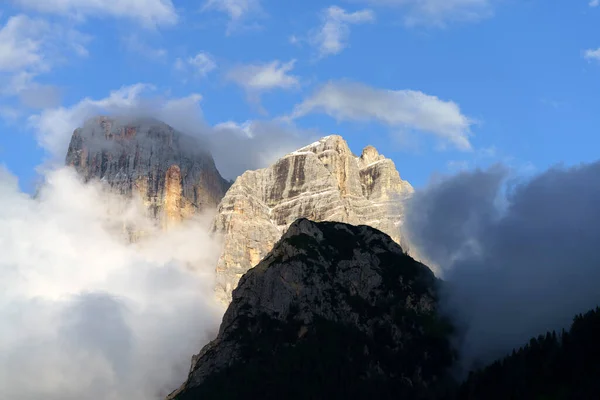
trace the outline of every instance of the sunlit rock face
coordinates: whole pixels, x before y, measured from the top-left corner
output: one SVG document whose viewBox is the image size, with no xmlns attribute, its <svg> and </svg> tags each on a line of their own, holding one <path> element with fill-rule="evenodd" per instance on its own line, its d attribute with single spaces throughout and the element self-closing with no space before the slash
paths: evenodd
<svg viewBox="0 0 600 400">
<path fill-rule="evenodd" d="M 199 213 L 216 207 L 230 185 L 219 173 L 211 156 L 196 139 L 179 132 L 163 122 L 148 118 L 138 118 L 134 119 L 120 118 L 96 117 L 86 121 L 83 127 L 76 129 L 73 133 L 66 157 L 66 164 L 75 168 L 84 181 L 99 180 L 109 187 L 112 192 L 140 200 L 145 208 L 148 216 L 154 219 L 161 228 L 167 229 Z"/>
<path fill-rule="evenodd" d="M 225 304 L 230 303 L 232 290 L 236 287 L 241 276 L 265 257 L 293 221 L 299 218 L 307 218 L 314 221 L 334 221 L 360 225 L 369 225 L 390 235 L 397 243 L 401 243 L 400 227 L 403 219 L 403 201 L 415 191 L 407 181 L 402 180 L 392 160 L 384 158 L 373 146 L 367 146 L 359 157 L 352 154 L 346 142 L 341 136 L 331 135 L 285 156 L 268 168 L 246 172 L 235 181 L 219 205 L 213 229 L 224 236 L 224 248 L 217 266 L 217 297 Z"/>
</svg>

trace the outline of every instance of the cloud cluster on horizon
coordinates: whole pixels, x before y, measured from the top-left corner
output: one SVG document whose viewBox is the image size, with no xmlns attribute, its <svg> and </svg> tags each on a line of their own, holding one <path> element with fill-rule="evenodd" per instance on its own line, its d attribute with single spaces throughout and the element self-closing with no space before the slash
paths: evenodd
<svg viewBox="0 0 600 400">
<path fill-rule="evenodd" d="M 261 4 L 261 0 L 206 0 L 202 8 L 202 11 L 217 11 L 228 15 L 229 21 L 226 32 L 228 35 L 242 27 L 242 23 L 253 17 L 261 17 L 265 15 L 265 13 Z"/>
<path fill-rule="evenodd" d="M 444 27 L 450 22 L 467 21 L 478 21 L 482 19 L 490 17 L 493 13 L 493 4 L 494 0 L 345 0 L 349 2 L 354 2 L 363 3 L 373 7 L 394 8 L 404 11 L 404 21 L 406 25 L 411 26 L 422 25 Z"/>
<path fill-rule="evenodd" d="M 233 121 L 226 121 L 214 126 L 208 125 L 204 119 L 201 104 L 202 96 L 196 92 L 184 97 L 161 96 L 154 85 L 140 83 L 122 87 L 109 93 L 107 97 L 99 99 L 85 98 L 69 107 L 56 107 L 44 109 L 39 113 L 29 117 L 29 123 L 39 144 L 50 155 L 50 165 L 62 164 L 73 131 L 82 125 L 85 120 L 100 114 L 120 116 L 150 116 L 163 121 L 182 132 L 202 139 L 206 149 L 212 153 L 219 170 L 228 179 L 233 179 L 245 171 L 266 167 L 276 159 L 323 135 L 318 130 L 297 128 L 292 122 L 313 113 L 323 113 L 340 121 L 373 121 L 388 127 L 392 133 L 396 130 L 408 129 L 431 134 L 443 145 L 448 144 L 460 150 L 471 150 L 470 127 L 473 122 L 465 116 L 454 102 L 441 100 L 421 92 L 406 90 L 393 91 L 374 88 L 356 83 L 343 81 L 329 83 L 320 87 L 294 109 L 291 116 L 265 120 L 251 120 L 241 124 Z M 295 77 L 285 75 L 285 71 L 275 71 L 278 66 L 270 63 L 267 67 L 244 70 L 251 74 L 254 83 L 248 90 L 265 90 L 269 88 L 294 86 L 297 82 Z M 230 146 L 241 141 L 244 146 Z"/>
<path fill-rule="evenodd" d="M 446 309 L 458 322 L 461 334 L 460 349 L 466 369 L 475 361 L 488 362 L 509 352 L 514 348 L 525 344 L 530 338 L 554 329 L 567 328 L 575 314 L 584 312 L 600 304 L 600 295 L 597 289 L 600 278 L 600 258 L 597 254 L 597 239 L 600 235 L 600 184 L 597 178 L 600 173 L 600 162 L 568 168 L 556 167 L 523 181 L 515 181 L 507 168 L 497 165 L 488 169 L 465 172 L 435 181 L 427 188 L 417 191 L 407 206 L 405 228 L 410 241 L 441 273 L 446 282 L 444 302 Z"/>
<path fill-rule="evenodd" d="M 4 78 L 6 91 L 18 99 L 19 105 L 5 105 L 0 108 L 0 115 L 11 121 L 41 109 L 41 114 L 30 118 L 44 134 L 40 135 L 42 146 L 53 155 L 63 151 L 65 141 L 47 140 L 50 136 L 63 137 L 64 133 L 48 133 L 60 129 L 70 133 L 75 125 L 64 121 L 77 114 L 75 119 L 81 121 L 80 115 L 88 114 L 87 110 L 105 108 L 111 109 L 124 107 L 128 113 L 137 101 L 123 97 L 117 89 L 108 98 L 99 100 L 84 99 L 71 107 L 55 107 L 60 104 L 62 91 L 57 86 L 37 84 L 37 78 L 53 69 L 58 60 L 71 54 L 86 55 L 88 42 L 94 38 L 82 32 L 85 22 L 99 18 L 138 22 L 127 27 L 127 33 L 120 39 L 122 48 L 146 59 L 166 61 L 173 49 L 148 43 L 146 33 L 165 28 L 172 29 L 182 23 L 181 14 L 185 8 L 177 8 L 173 0 L 126 0 L 117 4 L 106 4 L 92 0 L 50 0 L 44 4 L 31 0 L 11 0 L 19 11 L 35 13 L 35 18 L 20 14 L 9 19 L 0 31 L 0 37 L 5 37 L 0 46 L 0 53 L 10 55 L 0 62 L 0 79 Z M 456 103 L 438 99 L 435 95 L 409 90 L 386 90 L 359 83 L 330 82 L 298 102 L 292 120 L 320 111 L 338 120 L 357 121 L 375 121 L 404 137 L 407 132 L 425 132 L 435 135 L 444 148 L 447 144 L 461 150 L 469 150 L 472 120 L 464 115 Z M 261 105 L 261 94 L 272 91 L 292 91 L 303 93 L 306 83 L 300 75 L 293 72 L 297 65 L 297 59 L 291 58 L 287 60 L 272 59 L 268 61 L 238 63 L 218 74 L 223 80 L 232 82 L 242 88 L 249 102 L 264 115 L 269 114 Z M 318 11 L 323 23 L 308 35 L 308 41 L 314 46 L 321 57 L 337 54 L 349 45 L 350 26 L 376 22 L 373 9 L 357 9 L 349 11 L 336 5 Z M 475 0 L 442 2 L 429 0 L 423 5 L 410 0 L 357 0 L 375 8 L 395 8 L 426 11 L 436 18 L 445 18 L 489 6 L 488 0 Z M 207 0 L 200 2 L 198 11 L 225 13 L 231 24 L 245 23 L 266 13 L 261 0 Z M 168 63 L 185 83 L 190 77 L 203 78 L 218 71 L 214 55 L 203 51 L 181 51 Z M 49 116 L 59 119 L 55 129 L 42 122 Z M 368 96 L 369 102 L 355 102 L 352 96 Z M 386 109 L 379 114 L 370 104 L 386 105 Z M 197 102 L 200 94 L 190 93 L 186 97 Z M 289 141 L 288 130 L 284 127 L 284 143 Z M 135 93 L 140 84 L 130 86 Z M 279 121 L 292 121 L 281 117 Z"/>
<path fill-rule="evenodd" d="M 173 4 L 172 0 L 130 0 L 108 1 L 84 0 L 12 0 L 13 3 L 23 8 L 41 13 L 54 14 L 73 18 L 81 20 L 86 18 L 106 16 L 136 20 L 148 27 L 154 27 L 160 25 L 172 25 L 178 22 L 178 15 Z"/>
<path fill-rule="evenodd" d="M 346 121 L 365 122 L 374 121 L 397 130 L 407 129 L 416 130 L 435 135 L 442 144 L 449 143 L 454 147 L 460 150 L 471 150 L 472 146 L 469 139 L 471 133 L 470 128 L 475 122 L 463 114 L 457 104 L 451 101 L 446 101 L 419 91 L 407 90 L 388 90 L 376 88 L 360 83 L 345 81 L 331 81 L 321 86 L 302 102 L 296 106 L 290 117 L 294 119 L 300 118 L 312 113 L 322 113 L 330 116 L 339 121 Z"/>
<path fill-rule="evenodd" d="M 61 107 L 46 109 L 28 119 L 39 145 L 47 151 L 50 156 L 49 165 L 53 167 L 64 164 L 64 157 L 73 131 L 82 125 L 84 121 L 100 114 L 135 117 L 152 117 L 163 121 L 178 130 L 200 140 L 205 149 L 210 151 L 221 174 L 228 179 L 233 179 L 245 171 L 266 167 L 279 157 L 300 147 L 313 140 L 318 136 L 318 132 L 311 130 L 301 130 L 289 124 L 280 123 L 276 121 L 249 121 L 244 124 L 240 124 L 230 121 L 212 127 L 204 121 L 201 105 L 202 95 L 192 94 L 182 98 L 157 96 L 155 86 L 139 83 L 112 91 L 107 97 L 100 99 L 86 98 L 70 107 Z M 232 143 L 239 144 L 232 147 Z"/>
<path fill-rule="evenodd" d="M 190 357 L 216 333 L 223 309 L 214 301 L 214 267 L 221 245 L 208 235 L 207 220 L 195 220 L 167 232 L 156 230 L 142 211 L 143 207 L 106 192 L 97 184 L 83 184 L 72 170 L 64 167 L 47 172 L 45 184 L 34 198 L 20 191 L 15 177 L 4 169 L 0 169 L 0 284 L 0 325 L 4 328 L 0 340 L 0 398 L 29 400 L 46 399 L 159 400 L 182 383 L 189 369 Z M 143 227 L 147 236 L 135 244 L 129 244 L 122 235 L 124 225 Z"/>
<path fill-rule="evenodd" d="M 86 45 L 91 38 L 71 26 L 56 23 L 52 23 L 40 18 L 34 18 L 23 14 L 9 17 L 4 25 L 0 27 L 0 82 L 3 86 L 0 90 L 0 95 L 9 96 L 18 95 L 27 89 L 32 90 L 39 86 L 33 84 L 34 79 L 41 74 L 47 73 L 72 55 L 82 57 L 88 54 Z"/>
</svg>

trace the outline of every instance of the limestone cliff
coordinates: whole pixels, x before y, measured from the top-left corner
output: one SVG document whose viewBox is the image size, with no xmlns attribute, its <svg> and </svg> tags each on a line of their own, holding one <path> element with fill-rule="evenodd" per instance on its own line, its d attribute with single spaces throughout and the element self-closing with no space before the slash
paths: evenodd
<svg viewBox="0 0 600 400">
<path fill-rule="evenodd" d="M 210 154 L 201 148 L 195 139 L 179 132 L 159 121 L 147 118 L 126 119 L 120 118 L 97 117 L 87 121 L 82 128 L 78 128 L 73 133 L 66 157 L 66 164 L 74 167 L 86 182 L 95 178 L 108 185 L 112 191 L 130 197 L 139 196 L 147 209 L 148 215 L 156 219 L 162 227 L 166 228 L 205 209 L 216 207 L 230 185 L 220 175 Z"/>
<path fill-rule="evenodd" d="M 335 221 L 372 226 L 387 233 L 400 243 L 400 225 L 402 221 L 402 201 L 414 191 L 411 185 L 402 180 L 392 161 L 379 154 L 372 145 L 365 148 L 360 157 L 353 155 L 342 137 L 333 134 L 283 157 L 270 167 L 255 171 L 247 171 L 236 180 L 219 205 L 213 229 L 224 236 L 224 249 L 218 262 L 216 295 L 226 305 L 231 299 L 231 293 L 244 273 L 257 264 L 271 249 L 292 222 L 301 217 L 316 221 Z"/>
<path fill-rule="evenodd" d="M 217 337 L 193 357 L 187 382 L 168 397 L 176 400 L 269 398 L 300 399 L 430 399 L 440 395 L 439 390 L 446 390 L 445 373 L 455 358 L 448 337 L 451 327 L 438 313 L 437 280 L 429 269 L 403 252 L 402 248 L 387 235 L 368 226 L 355 226 L 332 222 L 317 222 L 301 219 L 293 223 L 268 255 L 257 266 L 246 273 L 233 293 L 233 299 L 225 314 Z"/>
</svg>

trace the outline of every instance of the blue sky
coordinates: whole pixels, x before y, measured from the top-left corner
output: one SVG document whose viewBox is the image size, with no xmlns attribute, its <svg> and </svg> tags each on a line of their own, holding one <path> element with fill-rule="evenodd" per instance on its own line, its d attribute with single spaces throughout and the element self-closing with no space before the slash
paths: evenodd
<svg viewBox="0 0 600 400">
<path fill-rule="evenodd" d="M 0 162 L 19 178 L 23 189 L 31 191 L 39 164 L 62 161 L 71 132 L 87 117 L 101 112 L 118 113 L 149 109 L 178 128 L 227 138 L 218 165 L 245 152 L 262 152 L 247 165 L 254 168 L 321 135 L 342 134 L 356 154 L 369 143 L 394 160 L 402 176 L 419 188 L 433 175 L 502 162 L 523 173 L 541 171 L 557 163 L 575 164 L 597 160 L 600 93 L 600 9 L 594 1 L 486 0 L 340 0 L 336 2 L 255 0 L 123 0 L 115 3 L 89 0 L 7 0 L 0 9 Z"/>
</svg>

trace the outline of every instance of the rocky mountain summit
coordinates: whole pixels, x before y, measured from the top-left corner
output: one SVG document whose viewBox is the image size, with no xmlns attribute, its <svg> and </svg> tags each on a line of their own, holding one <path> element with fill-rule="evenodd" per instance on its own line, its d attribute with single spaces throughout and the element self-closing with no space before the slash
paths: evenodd
<svg viewBox="0 0 600 400">
<path fill-rule="evenodd" d="M 400 228 L 403 217 L 402 200 L 411 195 L 413 190 L 410 184 L 401 178 L 392 161 L 379 154 L 373 146 L 366 147 L 360 156 L 353 155 L 342 136 L 332 135 L 284 156 L 268 168 L 246 172 L 237 179 L 218 206 L 218 212 L 214 222 L 214 230 L 224 236 L 224 247 L 217 266 L 217 297 L 225 304 L 230 303 L 232 290 L 236 287 L 241 276 L 265 257 L 293 221 L 299 218 L 306 218 L 316 221 L 335 221 L 358 225 L 369 225 L 389 234 L 396 242 L 401 243 Z"/>
<path fill-rule="evenodd" d="M 230 184 L 220 175 L 210 154 L 201 147 L 195 139 L 177 131 L 165 123 L 149 118 L 119 118 L 97 117 L 85 122 L 84 126 L 75 130 L 72 136 L 66 158 L 66 164 L 74 167 L 86 182 L 95 178 L 108 185 L 115 192 L 129 197 L 140 196 L 150 216 L 156 219 L 164 229 L 205 209 L 216 207 L 225 194 Z"/>
<path fill-rule="evenodd" d="M 428 399 L 438 397 L 445 386 L 446 370 L 455 357 L 448 340 L 450 325 L 438 315 L 437 280 L 429 268 L 409 257 L 389 235 L 370 227 L 331 222 L 313 222 L 306 219 L 300 219 L 294 222 L 262 261 L 243 276 L 233 294 L 233 299 L 224 316 L 217 338 L 208 344 L 194 357 L 187 382 L 169 396 L 169 400 L 214 399 L 283 398 L 287 399 L 362 398 Z"/>
</svg>

